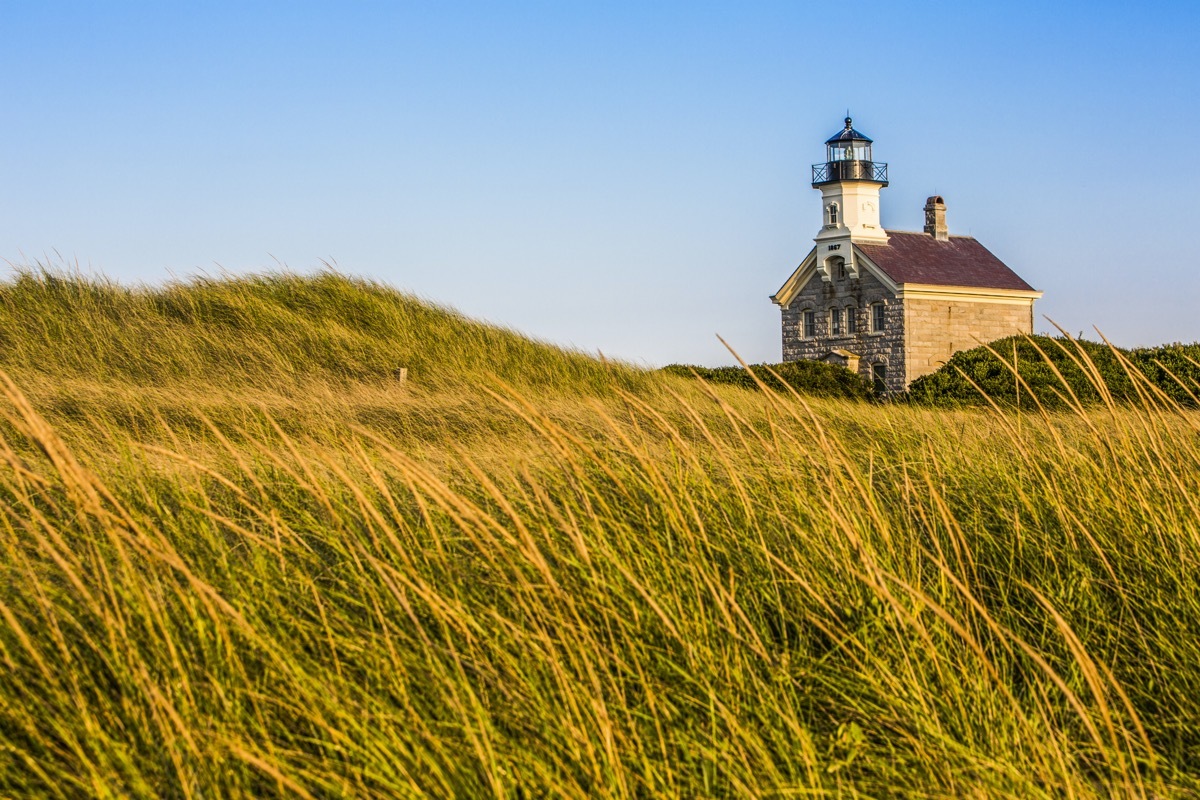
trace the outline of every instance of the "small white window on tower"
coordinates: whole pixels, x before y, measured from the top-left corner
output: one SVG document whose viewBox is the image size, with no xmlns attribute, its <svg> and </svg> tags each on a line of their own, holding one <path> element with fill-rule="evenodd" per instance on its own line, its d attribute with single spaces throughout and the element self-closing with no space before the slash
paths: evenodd
<svg viewBox="0 0 1200 800">
<path fill-rule="evenodd" d="M 834 226 L 838 225 L 838 205 L 835 203 L 831 203 L 828 207 L 828 218 L 829 224 Z"/>
</svg>

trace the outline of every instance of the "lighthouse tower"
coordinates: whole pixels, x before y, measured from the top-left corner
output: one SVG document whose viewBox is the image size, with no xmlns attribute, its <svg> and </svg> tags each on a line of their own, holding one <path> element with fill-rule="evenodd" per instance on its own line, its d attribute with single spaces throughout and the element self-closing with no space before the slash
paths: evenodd
<svg viewBox="0 0 1200 800">
<path fill-rule="evenodd" d="M 823 225 L 815 238 L 818 256 L 817 268 L 825 281 L 831 280 L 834 269 L 846 269 L 852 277 L 858 277 L 858 269 L 851 244 L 887 244 L 888 237 L 881 224 L 879 207 L 880 189 L 888 185 L 887 164 L 873 161 L 871 139 L 853 128 L 852 119 L 847 115 L 843 130 L 826 141 L 827 162 L 812 165 L 812 186 L 822 192 Z"/>
</svg>

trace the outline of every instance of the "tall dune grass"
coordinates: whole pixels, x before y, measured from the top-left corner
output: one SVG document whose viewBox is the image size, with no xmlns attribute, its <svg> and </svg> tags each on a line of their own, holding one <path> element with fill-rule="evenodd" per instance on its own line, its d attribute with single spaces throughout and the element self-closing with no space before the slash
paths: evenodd
<svg viewBox="0 0 1200 800">
<path fill-rule="evenodd" d="M 915 409 L 712 387 L 563 353 L 338 276 L 195 283 L 153 292 L 29 274 L 2 288 L 0 509 L 0 795 L 52 797 L 1166 797 L 1200 793 L 1200 417 L 1147 388 L 1136 407 L 1107 404 L 1060 413 Z M 386 376 L 422 357 L 430 365 L 399 386 Z M 213 322 L 216 306 L 238 308 L 239 326 Z M 165 307 L 211 310 L 170 316 Z"/>
</svg>

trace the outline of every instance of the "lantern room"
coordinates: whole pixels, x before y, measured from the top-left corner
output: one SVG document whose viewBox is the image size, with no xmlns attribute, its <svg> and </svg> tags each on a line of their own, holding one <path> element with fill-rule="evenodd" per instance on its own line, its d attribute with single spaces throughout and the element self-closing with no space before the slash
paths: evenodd
<svg viewBox="0 0 1200 800">
<path fill-rule="evenodd" d="M 888 182 L 887 177 L 887 163 L 874 163 L 872 151 L 873 140 L 854 129 L 852 119 L 847 115 L 844 129 L 826 141 L 827 161 L 823 164 L 813 164 L 812 185 L 816 188 L 829 183 L 844 181 L 867 181 L 886 186 Z"/>
</svg>

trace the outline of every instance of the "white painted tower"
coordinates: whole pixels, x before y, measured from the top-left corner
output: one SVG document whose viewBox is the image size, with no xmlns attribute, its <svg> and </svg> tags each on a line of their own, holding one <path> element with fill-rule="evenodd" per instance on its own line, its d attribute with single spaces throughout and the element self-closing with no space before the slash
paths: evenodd
<svg viewBox="0 0 1200 800">
<path fill-rule="evenodd" d="M 823 224 L 815 239 L 817 247 L 817 269 L 825 281 L 833 279 L 837 270 L 845 269 L 850 277 L 859 277 L 851 243 L 886 244 L 888 237 L 881 224 L 879 207 L 880 189 L 888 185 L 887 164 L 874 162 L 872 154 L 872 140 L 854 129 L 851 118 L 846 116 L 844 129 L 826 141 L 827 162 L 812 166 L 812 187 L 822 191 Z"/>
</svg>

